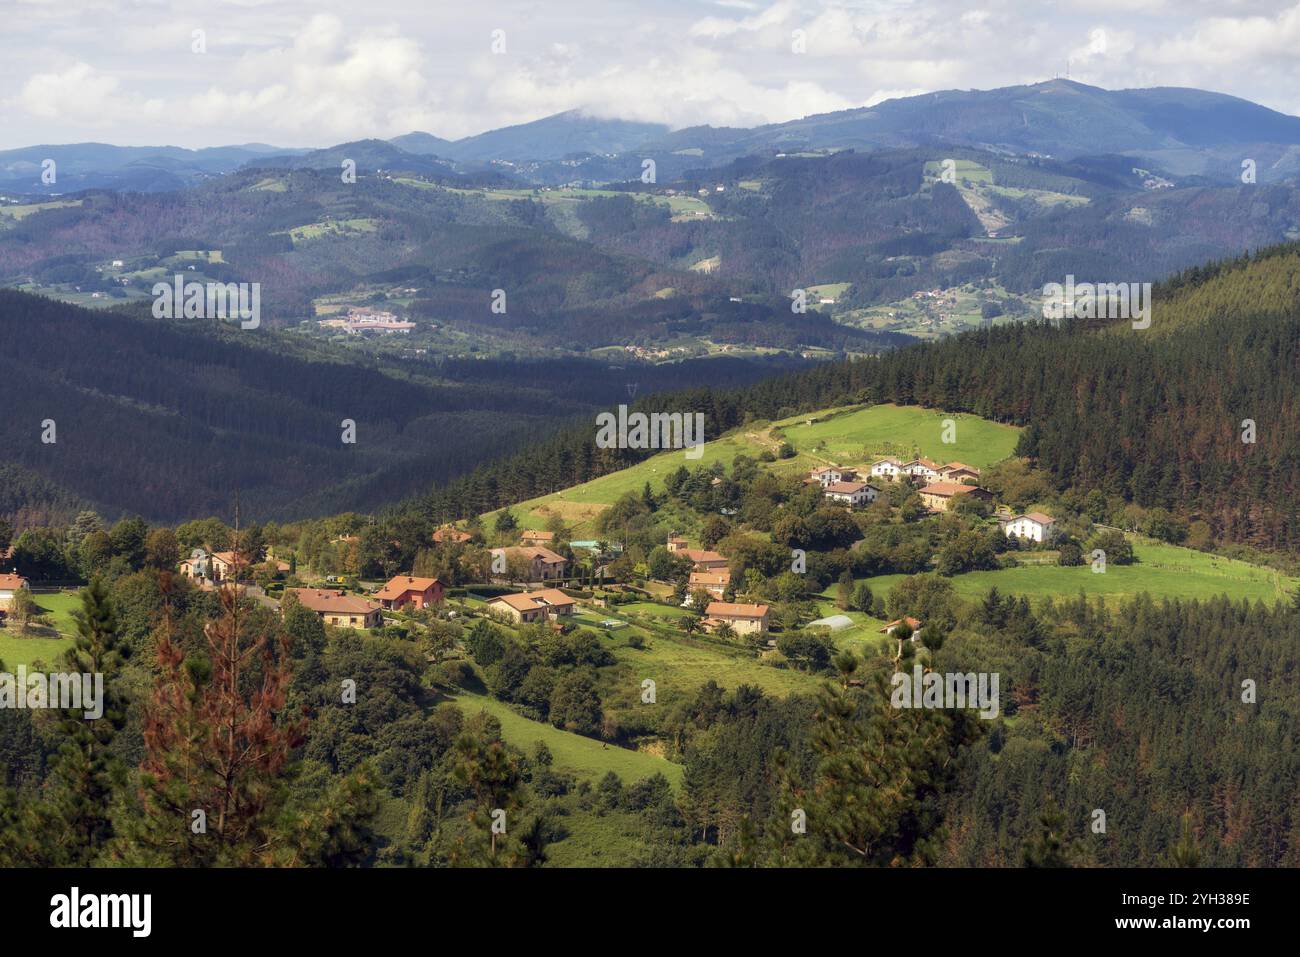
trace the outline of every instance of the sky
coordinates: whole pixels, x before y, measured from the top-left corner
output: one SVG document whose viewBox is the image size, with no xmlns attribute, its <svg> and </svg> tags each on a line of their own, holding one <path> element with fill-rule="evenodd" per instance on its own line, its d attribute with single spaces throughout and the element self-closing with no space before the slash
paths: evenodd
<svg viewBox="0 0 1300 957">
<path fill-rule="evenodd" d="M 1188 86 L 1232 94 L 1290 114 L 1300 114 L 1300 3 L 1235 0 L 999 0 L 963 3 L 946 0 L 774 0 L 476 0 L 0 0 L 0 148 L 94 140 L 124 145 L 208 146 L 254 142 L 310 148 L 419 130 L 454 139 L 571 109 L 680 127 L 699 124 L 752 126 L 944 89 L 987 89 L 1064 77 L 1108 88 Z"/>
</svg>

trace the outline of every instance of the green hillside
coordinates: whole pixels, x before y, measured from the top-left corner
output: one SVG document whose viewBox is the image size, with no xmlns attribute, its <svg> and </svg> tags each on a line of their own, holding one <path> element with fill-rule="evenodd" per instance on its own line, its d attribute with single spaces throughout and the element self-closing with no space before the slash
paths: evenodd
<svg viewBox="0 0 1300 957">
<path fill-rule="evenodd" d="M 1047 597 L 1072 598 L 1082 593 L 1090 598 L 1102 597 L 1110 607 L 1145 592 L 1157 598 L 1204 600 L 1219 595 L 1267 604 L 1287 600 L 1300 584 L 1300 579 L 1281 574 L 1276 570 L 1183 547 L 1138 538 L 1133 544 L 1137 561 L 1130 565 L 1108 565 L 1104 573 L 1094 573 L 1089 564 L 1067 568 L 1055 564 L 1053 552 L 1029 553 L 1019 567 L 965 573 L 949 579 L 959 597 L 975 600 L 995 587 L 1004 594 L 1024 595 L 1034 599 Z M 907 575 L 884 575 L 865 579 L 874 591 L 885 595 Z M 823 595 L 830 599 L 834 590 L 829 588 Z"/>
<path fill-rule="evenodd" d="M 693 468 L 720 463 L 728 466 L 739 453 L 756 458 L 766 451 L 774 452 L 783 441 L 793 446 L 798 455 L 770 464 L 771 469 L 785 475 L 823 464 L 869 465 L 874 457 L 890 454 L 909 457 L 917 453 L 942 462 L 957 460 L 981 468 L 1009 457 L 1021 430 L 966 414 L 951 414 L 909 406 L 886 404 L 868 407 L 853 406 L 822 410 L 769 423 L 755 423 L 704 444 L 700 458 L 689 459 L 683 451 L 665 452 L 627 468 L 567 489 L 519 503 L 511 509 L 524 528 L 543 528 L 550 517 L 556 514 L 574 527 L 575 538 L 594 533 L 594 518 L 628 492 L 640 492 L 647 482 L 654 491 L 662 490 L 665 476 L 682 465 Z M 946 419 L 955 422 L 955 442 L 947 444 L 942 441 Z M 495 517 L 495 511 L 483 517 L 489 522 Z"/>
</svg>

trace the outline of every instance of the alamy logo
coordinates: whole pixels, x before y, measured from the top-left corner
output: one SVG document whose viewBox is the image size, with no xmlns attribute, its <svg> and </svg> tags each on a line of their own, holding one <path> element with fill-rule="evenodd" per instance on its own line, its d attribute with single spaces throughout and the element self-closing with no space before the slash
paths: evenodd
<svg viewBox="0 0 1300 957">
<path fill-rule="evenodd" d="M 151 894 L 81 894 L 78 887 L 73 886 L 69 894 L 56 894 L 51 899 L 50 927 L 63 929 L 88 928 L 130 928 L 136 938 L 149 937 L 151 930 Z"/>
<path fill-rule="evenodd" d="M 698 459 L 703 455 L 704 435 L 704 413 L 628 413 L 627 405 L 619 405 L 617 414 L 603 411 L 596 416 L 597 433 L 596 444 L 599 448 L 642 449 L 669 449 L 684 448 L 688 459 Z"/>
<path fill-rule="evenodd" d="M 27 673 L 25 666 L 19 664 L 17 674 L 0 671 L 0 709 L 31 710 L 51 709 L 64 710 L 82 710 L 84 719 L 95 720 L 103 715 L 103 673 Z"/>
<path fill-rule="evenodd" d="M 1043 286 L 1043 317 L 1049 320 L 1058 321 L 1065 318 L 1084 319 L 1098 318 L 1113 319 L 1131 319 L 1133 329 L 1148 329 L 1151 322 L 1151 283 L 1076 283 L 1073 274 L 1067 275 L 1065 284 L 1048 283 Z"/>
<path fill-rule="evenodd" d="M 979 709 L 981 718 L 990 719 L 997 717 L 1000 711 L 999 685 L 1000 673 L 941 673 L 933 671 L 925 673 L 921 665 L 916 664 L 910 677 L 906 672 L 896 672 L 891 679 L 892 686 L 891 703 L 893 708 L 948 709 Z"/>
<path fill-rule="evenodd" d="M 188 281 L 180 274 L 176 274 L 173 283 L 158 282 L 151 289 L 155 299 L 152 311 L 154 318 L 239 319 L 242 329 L 254 329 L 260 327 L 260 283 L 229 283 Z"/>
</svg>

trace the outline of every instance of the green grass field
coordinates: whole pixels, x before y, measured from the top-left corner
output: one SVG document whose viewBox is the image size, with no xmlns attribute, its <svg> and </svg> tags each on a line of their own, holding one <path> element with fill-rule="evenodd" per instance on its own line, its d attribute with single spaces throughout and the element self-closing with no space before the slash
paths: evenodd
<svg viewBox="0 0 1300 957">
<path fill-rule="evenodd" d="M 635 751 L 610 745 L 556 728 L 549 724 L 533 721 L 514 712 L 506 704 L 488 696 L 461 691 L 454 700 L 468 716 L 484 710 L 501 721 L 503 738 L 529 754 L 537 740 L 543 741 L 553 754 L 555 767 L 594 782 L 612 769 L 627 784 L 661 772 L 676 787 L 680 785 L 683 771 L 682 766 L 648 753 Z"/>
<path fill-rule="evenodd" d="M 648 481 L 655 491 L 662 490 L 665 476 L 682 465 L 692 469 L 718 462 L 728 467 L 738 453 L 756 457 L 779 446 L 782 435 L 800 454 L 771 464 L 772 470 L 789 475 L 829 461 L 844 465 L 869 465 L 874 455 L 894 454 L 910 457 L 913 449 L 942 463 L 955 460 L 981 468 L 1010 456 L 1018 439 L 1019 429 L 969 415 L 889 405 L 822 411 L 775 422 L 770 430 L 760 422 L 705 443 L 700 458 L 687 459 L 684 451 L 664 452 L 631 467 L 561 491 L 519 503 L 511 508 L 522 528 L 543 528 L 551 515 L 559 515 L 582 538 L 595 534 L 594 519 L 627 492 L 639 492 Z M 956 424 L 955 443 L 943 443 L 944 420 L 951 418 Z M 495 511 L 483 516 L 489 527 L 497 515 Z"/>
<path fill-rule="evenodd" d="M 1020 429 L 995 423 L 970 415 L 886 404 L 837 414 L 821 413 L 787 420 L 775 426 L 797 450 L 843 465 L 870 465 L 873 456 L 890 454 L 910 457 L 913 449 L 941 463 L 959 461 L 981 468 L 1005 459 L 1014 451 Z M 949 419 L 955 423 L 955 442 L 943 442 L 944 422 Z"/>
<path fill-rule="evenodd" d="M 1126 566 L 1108 565 L 1105 573 L 1094 573 L 1089 566 L 1063 567 L 1052 564 L 1026 565 L 1016 568 L 965 573 L 950 579 L 957 594 L 966 599 L 979 599 L 993 586 L 1005 594 L 1023 595 L 1035 599 L 1047 596 L 1073 598 L 1081 592 L 1089 597 L 1100 596 L 1111 606 L 1145 592 L 1156 598 L 1205 599 L 1225 593 L 1233 598 L 1269 602 L 1288 599 L 1300 582 L 1274 570 L 1185 548 L 1146 540 L 1136 540 L 1133 547 L 1139 562 Z M 876 594 L 884 596 L 906 575 L 885 575 L 866 580 Z M 835 593 L 832 588 L 823 594 L 829 598 Z"/>
<path fill-rule="evenodd" d="M 72 617 L 72 610 L 81 608 L 77 590 L 66 590 L 55 593 L 38 593 L 34 596 L 41 615 L 48 618 L 61 637 L 54 637 L 44 628 L 44 634 L 27 637 L 19 636 L 17 627 L 12 623 L 0 631 L 0 659 L 10 670 L 20 664 L 30 666 L 33 661 L 39 660 L 49 665 L 57 663 L 65 649 L 72 647 L 68 637 L 75 634 L 75 623 Z"/>
<path fill-rule="evenodd" d="M 780 697 L 795 693 L 813 693 L 820 685 L 822 679 L 804 672 L 768 665 L 755 658 L 753 652 L 737 644 L 734 652 L 711 641 L 684 637 L 674 638 L 652 635 L 641 650 L 624 645 L 615 649 L 616 658 L 630 669 L 637 687 L 647 678 L 655 682 L 658 708 L 670 705 L 679 699 L 693 697 L 700 687 L 711 680 L 730 691 L 743 684 L 760 687 L 765 693 Z"/>
<path fill-rule="evenodd" d="M 583 537 L 589 537 L 586 533 L 594 533 L 593 519 L 627 492 L 640 492 L 647 480 L 655 490 L 662 490 L 665 476 L 682 465 L 692 468 L 720 462 L 729 465 L 738 453 L 755 454 L 762 450 L 742 437 L 735 436 L 705 442 L 700 459 L 686 459 L 684 450 L 666 452 L 631 467 L 552 494 L 529 500 L 511 507 L 522 528 L 543 528 L 549 515 L 558 514 Z M 493 512 L 483 518 L 490 525 L 498 512 Z"/>
<path fill-rule="evenodd" d="M 72 642 L 65 638 L 20 637 L 13 625 L 0 630 L 0 661 L 10 671 L 21 665 L 29 667 L 38 660 L 49 666 L 55 666 L 60 662 L 63 652 L 72 646 Z"/>
<path fill-rule="evenodd" d="M 61 634 L 69 636 L 75 634 L 75 622 L 72 616 L 72 611 L 82 608 L 78 590 L 66 590 L 55 593 L 39 593 L 34 596 L 42 614 L 50 616 L 53 625 Z"/>
</svg>

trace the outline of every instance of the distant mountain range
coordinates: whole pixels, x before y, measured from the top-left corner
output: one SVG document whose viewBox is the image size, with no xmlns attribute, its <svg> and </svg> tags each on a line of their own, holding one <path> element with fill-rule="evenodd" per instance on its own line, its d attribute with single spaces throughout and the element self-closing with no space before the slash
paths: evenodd
<svg viewBox="0 0 1300 957">
<path fill-rule="evenodd" d="M 23 194 L 69 193 L 93 187 L 148 192 L 179 189 L 242 167 L 336 168 L 344 157 L 356 160 L 359 170 L 392 169 L 447 175 L 476 175 L 490 168 L 524 183 L 610 182 L 637 178 L 644 158 L 655 158 L 661 177 L 724 164 L 747 155 L 854 149 L 963 147 L 1068 160 L 1099 154 L 1120 155 L 1163 175 L 1225 183 L 1239 180 L 1243 161 L 1253 160 L 1259 183 L 1285 182 L 1300 174 L 1300 119 L 1227 95 L 1180 87 L 1111 91 L 1060 79 L 986 91 L 943 91 L 751 129 L 694 127 L 673 131 L 661 124 L 601 118 L 576 110 L 452 141 L 424 132 L 312 150 L 249 144 L 190 150 L 174 147 L 123 147 L 92 143 L 0 150 L 0 191 Z M 56 183 L 41 183 L 42 162 L 50 158 L 58 163 Z"/>
</svg>

